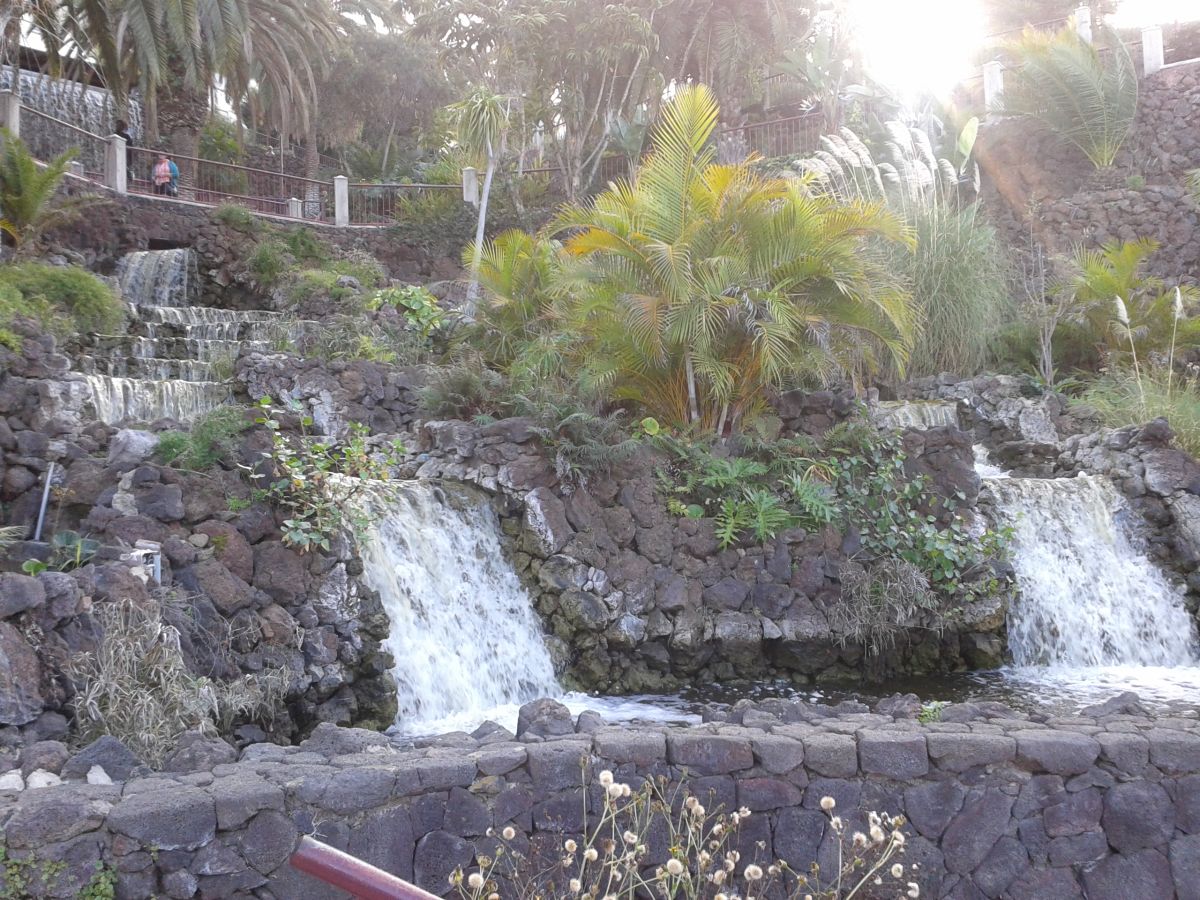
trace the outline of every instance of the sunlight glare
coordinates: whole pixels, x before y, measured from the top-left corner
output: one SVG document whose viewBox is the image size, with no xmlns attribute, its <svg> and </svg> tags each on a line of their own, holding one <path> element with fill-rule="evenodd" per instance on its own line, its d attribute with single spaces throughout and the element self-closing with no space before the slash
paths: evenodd
<svg viewBox="0 0 1200 900">
<path fill-rule="evenodd" d="M 1166 25 L 1181 22 L 1200 21 L 1200 3 L 1195 0 L 1121 0 L 1117 5 L 1114 13 L 1107 18 L 1107 22 L 1113 27 L 1122 28 L 1137 28 L 1158 25 Z"/>
<path fill-rule="evenodd" d="M 960 81 L 974 73 L 973 56 L 980 46 L 986 33 L 979 0 L 849 0 L 848 12 L 865 65 L 872 77 L 904 99 L 914 99 L 923 92 L 943 96 Z"/>
</svg>

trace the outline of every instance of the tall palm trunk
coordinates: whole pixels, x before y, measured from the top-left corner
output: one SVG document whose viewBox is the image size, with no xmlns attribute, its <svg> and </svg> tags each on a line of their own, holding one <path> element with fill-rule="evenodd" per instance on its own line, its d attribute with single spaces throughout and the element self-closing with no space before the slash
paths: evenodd
<svg viewBox="0 0 1200 900">
<path fill-rule="evenodd" d="M 489 198 L 497 161 L 490 140 L 487 145 L 487 165 L 481 194 L 473 254 L 471 273 L 464 310 L 465 317 L 473 320 L 479 291 L 479 269 L 481 262 Z"/>
<path fill-rule="evenodd" d="M 304 191 L 304 218 L 320 219 L 321 215 L 321 187 L 318 183 L 320 166 L 320 155 L 315 127 L 310 126 L 306 138 L 304 165 L 304 173 L 307 180 Z"/>
<path fill-rule="evenodd" d="M 188 83 L 179 60 L 173 58 L 167 66 L 168 78 L 156 91 L 156 101 L 158 130 L 163 135 L 179 169 L 181 195 L 186 188 L 190 192 L 199 186 L 195 161 L 199 154 L 200 136 L 209 114 L 209 98 L 206 90 Z"/>
</svg>

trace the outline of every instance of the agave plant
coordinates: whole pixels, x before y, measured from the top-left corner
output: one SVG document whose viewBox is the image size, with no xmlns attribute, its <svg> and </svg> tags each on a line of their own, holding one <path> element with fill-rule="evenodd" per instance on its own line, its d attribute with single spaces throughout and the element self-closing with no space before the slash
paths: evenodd
<svg viewBox="0 0 1200 900">
<path fill-rule="evenodd" d="M 563 236 L 564 259 L 553 275 L 560 310 L 580 335 L 575 347 L 577 367 L 587 381 L 608 387 L 616 398 L 634 401 L 660 420 L 718 431 L 752 413 L 767 389 L 800 379 L 817 380 L 835 375 L 855 377 L 889 359 L 902 368 L 915 331 L 911 297 L 865 248 L 868 239 L 912 245 L 905 227 L 884 203 L 814 191 L 807 179 L 767 177 L 750 164 L 716 165 L 710 139 L 717 120 L 718 107 L 708 87 L 682 88 L 663 112 L 648 155 L 631 180 L 617 181 L 588 204 L 567 206 L 549 229 Z"/>
<path fill-rule="evenodd" d="M 1009 48 L 1017 63 L 1010 70 L 999 106 L 1002 114 L 1034 117 L 1061 138 L 1077 146 L 1097 168 L 1110 167 L 1131 129 L 1136 112 L 1138 92 L 1136 70 L 1127 48 L 1110 30 L 1102 29 L 1111 51 L 1103 56 L 1096 47 L 1082 39 L 1072 27 L 1053 34 L 1028 29 Z"/>
</svg>

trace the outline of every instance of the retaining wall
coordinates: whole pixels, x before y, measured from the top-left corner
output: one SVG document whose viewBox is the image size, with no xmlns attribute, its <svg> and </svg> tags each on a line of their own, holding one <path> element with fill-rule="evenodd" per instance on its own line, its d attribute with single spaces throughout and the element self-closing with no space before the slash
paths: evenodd
<svg viewBox="0 0 1200 900">
<path fill-rule="evenodd" d="M 1028 717 L 996 704 L 960 704 L 944 709 L 941 722 L 919 724 L 915 697 L 882 702 L 895 716 L 844 704 L 839 711 L 776 701 L 736 710 L 735 721 L 696 727 L 609 727 L 587 712 L 575 724 L 557 704 L 540 703 L 519 741 L 498 727 L 437 738 L 404 750 L 377 733 L 322 726 L 300 747 L 249 746 L 236 763 L 216 764 L 210 771 L 153 775 L 110 786 L 74 784 L 28 790 L 0 802 L 7 851 L 66 862 L 60 882 L 38 896 L 68 897 L 102 860 L 119 872 L 118 896 L 316 898 L 342 896 L 289 868 L 288 857 L 306 832 L 438 893 L 449 893 L 448 874 L 496 846 L 487 830 L 511 824 L 530 845 L 557 852 L 562 840 L 583 830 L 582 764 L 593 809 L 598 803 L 596 776 L 603 768 L 636 785 L 644 777 L 682 778 L 713 808 L 747 806 L 752 812 L 736 839 L 744 863 L 780 859 L 803 871 L 815 859 L 829 873 L 837 847 L 820 798 L 833 796 L 850 832 L 864 829 L 865 810 L 902 813 L 907 817 L 905 867 L 915 864 L 922 897 L 1151 900 L 1200 897 L 1200 723 L 1195 715 L 1154 719 L 1122 701 L 1077 718 Z"/>
</svg>

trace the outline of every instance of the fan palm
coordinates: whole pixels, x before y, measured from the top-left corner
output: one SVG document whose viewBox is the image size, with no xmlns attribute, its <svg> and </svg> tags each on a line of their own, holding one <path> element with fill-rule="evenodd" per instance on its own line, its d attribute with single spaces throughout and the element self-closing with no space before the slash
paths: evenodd
<svg viewBox="0 0 1200 900">
<path fill-rule="evenodd" d="M 766 389 L 798 379 L 860 373 L 886 357 L 901 368 L 916 329 L 910 298 L 865 250 L 868 237 L 912 244 L 906 229 L 884 204 L 812 192 L 806 180 L 763 177 L 749 163 L 717 165 L 710 140 L 719 112 L 711 91 L 703 86 L 682 88 L 664 111 L 650 153 L 631 181 L 618 181 L 588 204 L 566 207 L 550 230 L 564 234 L 565 261 L 554 278 L 567 314 L 583 338 L 577 345 L 579 368 L 593 381 L 610 386 L 617 397 L 636 401 L 658 418 L 722 431 L 755 409 Z"/>
<path fill-rule="evenodd" d="M 1000 103 L 1000 111 L 1005 114 L 1030 116 L 1040 121 L 1061 138 L 1079 147 L 1097 168 L 1110 166 L 1131 129 L 1136 112 L 1138 89 L 1135 67 L 1127 49 L 1111 32 L 1107 32 L 1112 51 L 1105 56 L 1078 35 L 1072 27 L 1051 34 L 1029 29 L 1010 48 L 1018 63 L 1009 74 Z"/>
</svg>

